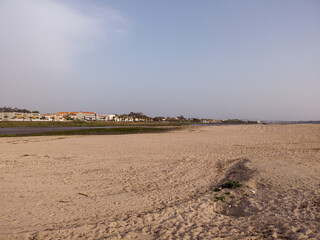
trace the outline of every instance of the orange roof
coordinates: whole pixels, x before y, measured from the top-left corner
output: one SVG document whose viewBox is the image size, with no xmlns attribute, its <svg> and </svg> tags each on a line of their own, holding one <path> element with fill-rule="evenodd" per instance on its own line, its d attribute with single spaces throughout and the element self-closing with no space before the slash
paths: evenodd
<svg viewBox="0 0 320 240">
<path fill-rule="evenodd" d="M 80 112 L 59 112 L 54 115 L 63 115 L 70 114 L 75 115 L 79 113 Z M 82 112 L 80 113 L 89 114 L 97 114 L 94 112 Z"/>
<path fill-rule="evenodd" d="M 95 114 L 95 112 L 83 112 L 81 113 L 90 114 Z"/>
</svg>

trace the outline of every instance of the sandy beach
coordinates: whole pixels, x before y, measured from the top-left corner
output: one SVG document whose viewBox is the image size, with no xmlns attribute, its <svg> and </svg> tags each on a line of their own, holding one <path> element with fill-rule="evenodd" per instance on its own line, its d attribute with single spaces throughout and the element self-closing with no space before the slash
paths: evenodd
<svg viewBox="0 0 320 240">
<path fill-rule="evenodd" d="M 0 138 L 0 203 L 0 239 L 177 239 L 320 239 L 320 125 L 254 125 L 232 126 L 190 126 L 174 132 L 130 135 L 22 137 L 10 138 Z M 229 180 L 239 181 L 243 186 L 233 189 L 213 190 Z"/>
</svg>

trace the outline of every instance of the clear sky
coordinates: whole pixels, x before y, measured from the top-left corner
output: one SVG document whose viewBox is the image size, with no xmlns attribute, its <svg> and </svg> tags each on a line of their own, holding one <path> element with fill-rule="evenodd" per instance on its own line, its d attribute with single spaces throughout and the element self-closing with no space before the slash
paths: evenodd
<svg viewBox="0 0 320 240">
<path fill-rule="evenodd" d="M 314 0 L 242 0 L 223 0 L 219 1 L 209 0 L 112 0 L 0 0 L 0 106 L 20 107 L 43 112 L 72 111 L 95 111 L 99 113 L 115 113 L 142 112 L 151 116 L 177 116 L 226 119 L 231 118 L 273 120 L 320 120 L 320 0 Z"/>
</svg>

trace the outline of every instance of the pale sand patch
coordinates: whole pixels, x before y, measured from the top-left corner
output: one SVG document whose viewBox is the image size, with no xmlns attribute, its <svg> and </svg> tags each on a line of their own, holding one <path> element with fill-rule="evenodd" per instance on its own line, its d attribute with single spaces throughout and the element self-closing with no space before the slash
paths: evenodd
<svg viewBox="0 0 320 240">
<path fill-rule="evenodd" d="M 247 125 L 236 126 L 188 127 L 185 131 L 156 134 L 105 136 L 32 137 L 0 138 L 0 162 L 1 166 L 0 185 L 1 216 L 0 225 L 0 239 L 7 239 L 178 239 L 320 239 L 320 125 Z M 212 190 L 229 179 L 239 181 L 244 185 L 236 189 L 224 189 L 218 193 Z M 216 197 L 224 197 L 225 201 L 217 201 Z"/>
</svg>

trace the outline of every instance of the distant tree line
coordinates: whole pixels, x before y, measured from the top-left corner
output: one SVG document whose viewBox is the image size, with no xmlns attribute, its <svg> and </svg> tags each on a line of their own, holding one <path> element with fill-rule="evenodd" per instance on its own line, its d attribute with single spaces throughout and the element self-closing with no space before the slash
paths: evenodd
<svg viewBox="0 0 320 240">
<path fill-rule="evenodd" d="M 128 114 L 117 114 L 115 115 L 121 119 L 128 119 L 126 118 L 137 119 L 147 121 L 152 121 L 161 122 L 159 121 L 178 122 L 197 123 L 201 122 L 201 119 L 195 118 L 186 118 L 182 115 L 180 115 L 176 117 L 172 117 L 168 116 L 169 117 L 158 116 L 154 117 L 150 117 L 146 115 L 141 112 L 131 112 Z"/>
<path fill-rule="evenodd" d="M 31 111 L 27 109 L 14 108 L 8 107 L 0 107 L 0 112 L 13 112 L 28 113 L 39 113 L 39 111 Z"/>
<path fill-rule="evenodd" d="M 221 123 L 224 124 L 255 124 L 258 122 L 256 121 L 248 121 L 237 119 L 228 119 L 226 120 L 222 120 Z"/>
</svg>

